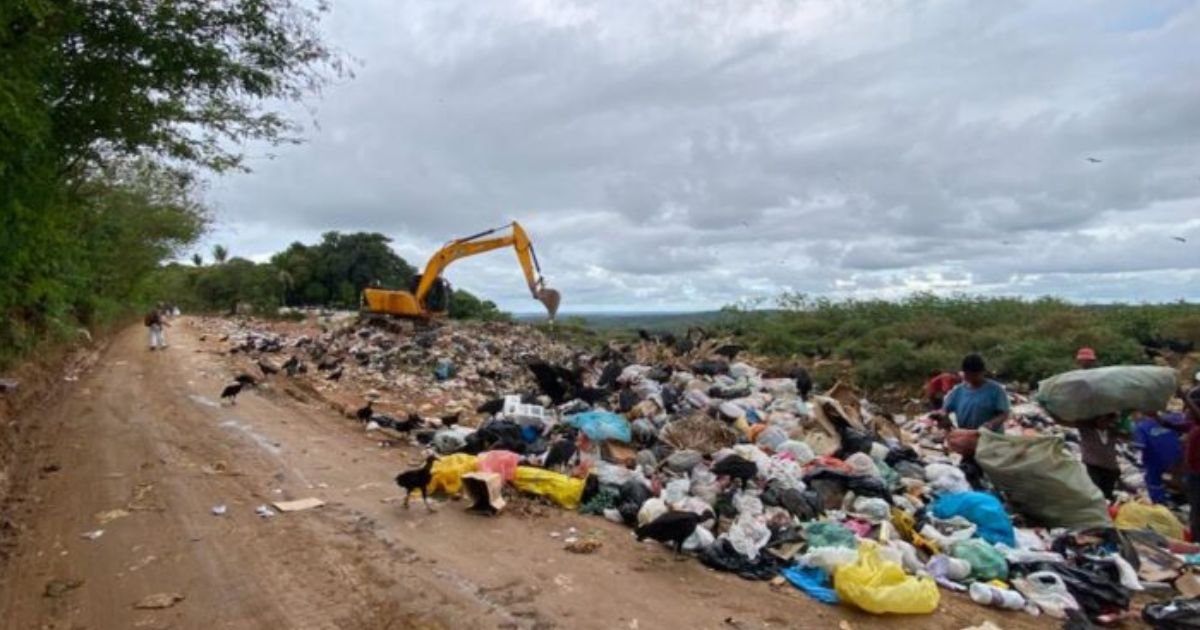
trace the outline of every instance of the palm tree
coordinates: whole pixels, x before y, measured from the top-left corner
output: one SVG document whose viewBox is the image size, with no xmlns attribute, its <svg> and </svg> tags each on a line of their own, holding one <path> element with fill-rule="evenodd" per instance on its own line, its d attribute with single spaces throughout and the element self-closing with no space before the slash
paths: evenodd
<svg viewBox="0 0 1200 630">
<path fill-rule="evenodd" d="M 194 265 L 198 267 L 203 266 L 203 260 L 202 256 L 198 253 L 194 253 L 191 259 Z"/>
<path fill-rule="evenodd" d="M 213 246 L 212 255 L 217 264 L 222 264 L 226 261 L 228 254 L 228 249 L 222 245 L 218 244 Z"/>
</svg>

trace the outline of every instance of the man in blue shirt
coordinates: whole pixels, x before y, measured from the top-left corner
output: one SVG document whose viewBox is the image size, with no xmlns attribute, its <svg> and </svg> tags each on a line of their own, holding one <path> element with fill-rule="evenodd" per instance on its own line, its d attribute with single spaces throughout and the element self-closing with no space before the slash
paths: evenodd
<svg viewBox="0 0 1200 630">
<path fill-rule="evenodd" d="M 948 394 L 938 415 L 944 421 L 948 421 L 949 414 L 954 413 L 958 428 L 976 430 L 984 428 L 999 432 L 1010 411 L 1010 405 L 1007 394 L 1002 385 L 993 380 L 986 378 L 986 368 L 983 358 L 977 354 L 970 354 L 963 359 L 962 365 L 963 383 L 959 384 Z"/>
<path fill-rule="evenodd" d="M 1134 444 L 1141 449 L 1143 465 L 1145 469 L 1145 480 L 1149 496 L 1154 503 L 1165 503 L 1168 495 L 1163 479 L 1164 473 L 1177 473 L 1183 457 L 1183 445 L 1181 434 L 1186 428 L 1184 419 L 1181 414 L 1169 414 L 1161 415 L 1155 412 L 1145 414 L 1137 423 L 1134 433 Z"/>
</svg>

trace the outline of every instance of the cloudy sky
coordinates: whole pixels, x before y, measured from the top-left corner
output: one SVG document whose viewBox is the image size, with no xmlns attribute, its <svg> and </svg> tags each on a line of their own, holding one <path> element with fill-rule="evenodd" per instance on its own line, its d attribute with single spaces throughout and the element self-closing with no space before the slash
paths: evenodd
<svg viewBox="0 0 1200 630">
<path fill-rule="evenodd" d="M 725 0 L 450 1 L 336 0 L 324 26 L 330 42 L 361 61 L 354 78 L 340 81 L 306 104 L 316 113 L 306 143 L 251 160 L 252 173 L 215 180 L 207 195 L 219 222 L 209 241 L 227 243 L 235 255 L 262 258 L 294 241 L 312 242 L 325 230 L 372 230 L 390 235 L 399 254 L 419 265 L 444 241 L 517 219 L 530 231 L 550 282 L 564 293 L 563 311 L 705 309 L 789 291 L 844 297 L 898 297 L 917 291 L 1060 296 L 1079 301 L 1200 299 L 1200 2 L 1189 1 Z M 535 311 L 511 253 L 499 252 L 459 262 L 446 273 L 452 282 L 517 311 Z"/>
</svg>

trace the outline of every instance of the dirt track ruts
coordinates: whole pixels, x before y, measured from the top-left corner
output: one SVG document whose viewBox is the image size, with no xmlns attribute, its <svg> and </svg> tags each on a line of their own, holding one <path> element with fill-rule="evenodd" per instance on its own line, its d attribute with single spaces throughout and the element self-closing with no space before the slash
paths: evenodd
<svg viewBox="0 0 1200 630">
<path fill-rule="evenodd" d="M 119 333 L 91 371 L 45 406 L 26 411 L 33 446 L 18 458 L 7 512 L 21 526 L 14 553 L 0 570 L 0 627 L 13 630 L 35 628 L 680 628 L 837 627 L 844 618 L 854 627 L 964 628 L 990 618 L 1004 628 L 1032 627 L 1046 620 L 981 608 L 961 596 L 944 593 L 939 611 L 926 617 L 879 618 L 813 602 L 789 586 L 774 587 L 715 572 L 654 545 L 636 543 L 624 527 L 552 508 L 507 512 L 493 519 L 465 513 L 460 502 L 444 502 L 430 515 L 416 501 L 408 512 L 400 508 L 392 477 L 417 456 L 412 450 L 382 448 L 353 422 L 339 416 L 319 401 L 300 401 L 275 387 L 245 392 L 234 407 L 215 403 L 222 384 L 235 372 L 213 342 L 201 342 L 185 317 L 169 329 L 171 349 L 149 353 L 140 325 Z M 596 535 L 604 546 L 591 556 L 570 554 L 550 534 L 571 527 Z M 255 515 L 256 505 L 311 495 L 327 501 L 326 507 L 264 518 Z M 186 598 L 165 610 L 136 610 L 134 602 L 159 592 L 178 593 Z M 99 528 L 105 533 L 92 541 L 80 535 Z M 210 513 L 218 503 L 228 506 L 224 517 Z"/>
</svg>

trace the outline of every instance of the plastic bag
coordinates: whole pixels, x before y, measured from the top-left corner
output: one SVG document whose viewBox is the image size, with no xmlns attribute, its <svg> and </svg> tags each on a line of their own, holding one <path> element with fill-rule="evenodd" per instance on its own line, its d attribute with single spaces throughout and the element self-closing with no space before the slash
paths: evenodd
<svg viewBox="0 0 1200 630">
<path fill-rule="evenodd" d="M 810 548 L 823 547 L 842 547 L 852 549 L 858 547 L 858 539 L 850 529 L 839 523 L 819 522 L 813 522 L 805 525 L 805 536 Z"/>
<path fill-rule="evenodd" d="M 996 488 L 1005 495 L 1015 510 L 1049 527 L 1111 527 L 1111 522 L 1107 510 L 1107 504 L 1099 489 L 1091 482 L 1082 463 L 1067 451 L 1062 436 L 1047 435 L 1027 437 L 983 431 L 980 437 L 976 460 Z"/>
<path fill-rule="evenodd" d="M 637 525 L 641 527 L 653 521 L 667 512 L 668 508 L 666 502 L 659 498 L 650 498 L 642 503 L 637 513 Z"/>
<path fill-rule="evenodd" d="M 994 579 L 1006 579 L 1008 575 L 1008 569 L 1007 562 L 1001 553 L 985 541 L 974 539 L 956 543 L 951 547 L 951 556 L 967 561 L 971 566 L 971 577 L 976 580 L 986 581 Z"/>
<path fill-rule="evenodd" d="M 496 450 L 482 453 L 477 456 L 477 470 L 483 472 L 492 472 L 500 475 L 504 481 L 509 482 L 513 480 L 521 456 L 511 451 Z"/>
<path fill-rule="evenodd" d="M 566 423 L 581 430 L 590 439 L 595 442 L 601 442 L 611 440 L 627 443 L 632 440 L 632 430 L 629 423 L 624 416 L 607 411 L 598 410 L 567 416 Z"/>
<path fill-rule="evenodd" d="M 1149 529 L 1172 539 L 1184 540 L 1184 526 L 1166 506 L 1160 505 L 1149 505 L 1137 502 L 1130 502 L 1124 504 L 1120 507 L 1114 522 L 1115 526 L 1121 529 Z"/>
<path fill-rule="evenodd" d="M 1151 366 L 1112 366 L 1085 370 L 1076 370 L 1053 376 L 1040 382 L 1038 390 L 1037 401 L 1056 418 L 1069 423 L 1128 410 L 1159 411 L 1164 409 L 1177 390 L 1177 376 L 1174 368 Z"/>
<path fill-rule="evenodd" d="M 862 516 L 873 523 L 879 523 L 888 520 L 890 516 L 890 506 L 882 499 L 870 497 L 857 497 L 853 503 L 853 512 Z"/>
<path fill-rule="evenodd" d="M 971 539 L 977 531 L 977 526 L 962 517 L 955 517 L 948 519 L 939 519 L 931 516 L 929 520 L 921 529 L 919 534 L 925 538 L 935 543 L 939 548 L 948 549 L 957 543 Z"/>
<path fill-rule="evenodd" d="M 835 589 L 840 599 L 871 613 L 928 614 L 937 609 L 940 595 L 936 583 L 928 578 L 920 578 L 907 576 L 900 565 L 882 560 L 874 543 L 866 543 L 859 548 L 857 562 L 838 568 L 834 574 Z"/>
<path fill-rule="evenodd" d="M 957 467 L 947 464 L 934 463 L 925 467 L 925 478 L 929 483 L 932 490 L 940 492 L 958 493 L 971 491 L 971 486 L 967 481 L 964 473 Z"/>
<path fill-rule="evenodd" d="M 663 492 L 662 497 L 667 505 L 674 505 L 680 503 L 684 498 L 688 496 L 690 489 L 690 482 L 686 477 L 668 482 Z"/>
<path fill-rule="evenodd" d="M 790 455 L 796 463 L 802 466 L 806 465 L 816 457 L 812 449 L 807 443 L 797 440 L 788 440 L 777 446 L 777 453 Z"/>
<path fill-rule="evenodd" d="M 792 566 L 784 569 L 780 572 L 786 580 L 794 586 L 818 601 L 828 604 L 835 604 L 839 603 L 836 591 L 831 586 L 831 578 L 827 570 L 817 567 Z"/>
<path fill-rule="evenodd" d="M 850 564 L 857 560 L 858 554 L 856 549 L 841 547 L 810 547 L 799 559 L 799 563 L 804 566 L 819 567 L 831 572 L 842 566 Z"/>
<path fill-rule="evenodd" d="M 1200 598 L 1178 598 L 1169 601 L 1152 603 L 1145 606 L 1142 612 L 1142 619 L 1157 630 L 1189 630 L 1200 629 Z"/>
<path fill-rule="evenodd" d="M 881 476 L 879 471 L 875 464 L 874 460 L 868 455 L 860 452 L 849 456 L 845 461 L 853 473 L 859 475 L 877 477 Z"/>
<path fill-rule="evenodd" d="M 693 532 L 683 543 L 682 550 L 689 551 L 696 551 L 705 549 L 710 546 L 715 542 L 715 535 L 705 527 L 699 525 Z"/>
<path fill-rule="evenodd" d="M 1016 547 L 1015 535 L 1011 519 L 998 498 L 988 493 L 980 492 L 959 493 L 945 494 L 937 498 L 931 506 L 932 515 L 941 519 L 962 516 L 976 525 L 978 535 L 989 543 L 1002 543 L 1011 547 Z"/>
<path fill-rule="evenodd" d="M 547 498 L 559 506 L 573 511 L 579 507 L 582 494 L 585 483 L 583 479 L 574 478 L 554 472 L 532 467 L 519 466 L 514 477 L 514 485 L 519 491 Z"/>
<path fill-rule="evenodd" d="M 443 492 L 449 495 L 459 495 L 462 490 L 462 475 L 475 471 L 477 467 L 477 458 L 472 455 L 459 453 L 441 457 L 434 462 L 431 471 L 431 481 L 427 488 L 429 493 Z"/>
<path fill-rule="evenodd" d="M 770 529 L 756 517 L 746 514 L 739 516 L 725 536 L 733 549 L 740 554 L 752 561 L 757 560 L 760 551 L 769 542 L 771 535 Z"/>
</svg>

